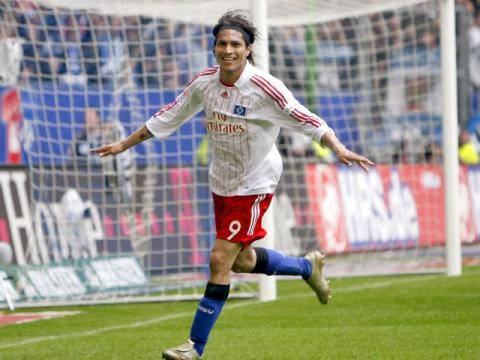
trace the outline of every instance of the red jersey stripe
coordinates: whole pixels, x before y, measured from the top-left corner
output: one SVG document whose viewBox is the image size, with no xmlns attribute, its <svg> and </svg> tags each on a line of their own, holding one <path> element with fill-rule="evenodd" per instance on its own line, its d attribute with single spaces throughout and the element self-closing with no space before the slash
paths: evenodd
<svg viewBox="0 0 480 360">
<path fill-rule="evenodd" d="M 218 71 L 218 67 L 217 66 L 213 66 L 206 69 L 194 76 L 187 85 L 186 88 L 193 83 L 196 79 L 200 77 L 200 76 L 211 75 L 217 72 Z M 158 116 L 167 111 L 173 107 L 178 103 L 178 96 L 173 102 L 168 104 L 163 107 L 157 112 L 153 116 Z"/>
<path fill-rule="evenodd" d="M 218 71 L 218 66 L 212 66 L 214 67 L 210 67 L 195 75 L 190 81 L 187 85 L 187 87 L 192 83 L 198 78 L 201 76 L 214 74 L 215 73 Z"/>
<path fill-rule="evenodd" d="M 316 127 L 317 127 L 321 126 L 321 122 L 318 118 L 305 114 L 301 112 L 297 109 L 295 109 L 291 112 L 291 116 L 295 119 L 302 122 L 306 122 L 311 124 Z"/>
<path fill-rule="evenodd" d="M 287 101 L 285 97 L 281 91 L 279 90 L 273 85 L 265 78 L 257 74 L 254 76 L 263 82 L 277 94 L 282 101 L 283 103 L 287 104 Z"/>
<path fill-rule="evenodd" d="M 270 83 L 265 79 L 257 75 L 256 75 L 252 77 L 252 81 L 255 80 L 254 82 L 266 92 L 283 108 L 287 105 L 287 102 L 283 94 Z"/>
<path fill-rule="evenodd" d="M 267 83 L 263 82 L 262 79 L 255 75 L 251 79 L 252 83 L 253 82 L 269 95 L 273 100 L 277 102 L 282 109 L 288 104 L 282 94 L 278 92 L 275 88 Z"/>
</svg>

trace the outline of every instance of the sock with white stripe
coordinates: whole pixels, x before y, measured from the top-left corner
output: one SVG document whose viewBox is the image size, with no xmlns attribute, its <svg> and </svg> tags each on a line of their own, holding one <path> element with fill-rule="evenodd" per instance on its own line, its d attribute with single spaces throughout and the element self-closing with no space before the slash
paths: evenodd
<svg viewBox="0 0 480 360">
<path fill-rule="evenodd" d="M 255 267 L 252 271 L 252 273 L 262 273 L 268 275 L 301 275 L 303 279 L 307 279 L 310 277 L 312 270 L 312 265 L 309 260 L 303 257 L 288 256 L 279 251 L 257 247 L 258 248 L 254 248 L 257 256 L 257 259 Z"/>
<path fill-rule="evenodd" d="M 223 285 L 208 283 L 204 295 L 200 301 L 193 321 L 190 333 L 190 339 L 194 344 L 194 348 L 201 357 L 203 353 L 210 333 L 213 328 L 228 297 L 230 285 Z"/>
</svg>

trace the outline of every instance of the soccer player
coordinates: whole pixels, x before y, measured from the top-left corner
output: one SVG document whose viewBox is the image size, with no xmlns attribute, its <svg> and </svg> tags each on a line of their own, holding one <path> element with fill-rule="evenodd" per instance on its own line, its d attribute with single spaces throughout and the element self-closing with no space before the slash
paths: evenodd
<svg viewBox="0 0 480 360">
<path fill-rule="evenodd" d="M 253 242 L 264 237 L 266 233 L 261 224 L 263 216 L 268 208 L 282 171 L 282 161 L 275 144 L 280 128 L 284 127 L 305 134 L 333 151 L 340 162 L 350 166 L 355 162 L 366 171 L 374 163 L 367 158 L 345 148 L 325 122 L 300 104 L 280 80 L 254 67 L 252 47 L 258 31 L 240 11 L 229 11 L 222 16 L 212 31 L 215 39 L 213 49 L 218 65 L 206 69 L 195 76 L 175 101 L 165 106 L 148 120 L 143 126 L 121 141 L 106 145 L 91 150 L 102 157 L 117 154 L 151 137 L 165 138 L 199 111 L 204 110 L 207 118 L 207 128 L 212 151 L 212 157 L 209 173 L 209 181 L 214 203 L 217 238 L 210 252 L 210 275 L 204 295 L 200 301 L 191 327 L 189 339 L 185 344 L 164 350 L 163 359 L 201 359 L 210 333 L 228 297 L 231 272 L 256 273 L 301 276 L 313 290 L 322 304 L 327 304 L 331 292 L 328 282 L 323 275 L 324 256 L 318 251 L 311 252 L 304 257 L 291 257 L 274 250 L 252 246 Z"/>
</svg>

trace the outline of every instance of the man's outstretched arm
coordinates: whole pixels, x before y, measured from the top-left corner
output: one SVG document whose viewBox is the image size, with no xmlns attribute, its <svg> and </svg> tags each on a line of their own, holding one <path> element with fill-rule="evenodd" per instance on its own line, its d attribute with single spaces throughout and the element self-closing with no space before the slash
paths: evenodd
<svg viewBox="0 0 480 360">
<path fill-rule="evenodd" d="M 365 171 L 369 171 L 370 166 L 373 166 L 374 164 L 371 160 L 348 149 L 344 146 L 336 136 L 333 131 L 327 131 L 323 136 L 321 140 L 322 144 L 323 145 L 331 149 L 335 154 L 337 158 L 341 163 L 351 166 L 354 161 Z"/>
<path fill-rule="evenodd" d="M 134 132 L 125 138 L 117 142 L 112 143 L 103 145 L 99 147 L 91 149 L 90 152 L 98 154 L 100 157 L 104 157 L 118 154 L 125 151 L 131 147 L 136 145 L 144 141 L 153 137 L 153 134 L 149 131 L 145 125 L 144 125 L 138 129 Z"/>
</svg>

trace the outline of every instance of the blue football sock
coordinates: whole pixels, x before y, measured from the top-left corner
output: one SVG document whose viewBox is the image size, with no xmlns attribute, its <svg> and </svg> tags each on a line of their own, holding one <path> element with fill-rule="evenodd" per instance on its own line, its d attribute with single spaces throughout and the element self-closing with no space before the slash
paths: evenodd
<svg viewBox="0 0 480 360">
<path fill-rule="evenodd" d="M 260 248 L 254 248 L 257 255 L 257 263 L 252 273 L 263 273 L 267 275 L 301 275 L 303 279 L 307 279 L 310 277 L 312 270 L 312 266 L 309 260 L 303 257 L 288 256 L 278 251 L 270 249 Z"/>
<path fill-rule="evenodd" d="M 221 285 L 208 283 L 204 295 L 200 301 L 193 321 L 190 333 L 190 340 L 194 342 L 194 347 L 198 354 L 201 356 L 207 343 L 209 335 L 215 324 L 225 303 L 229 293 L 229 285 Z"/>
</svg>

